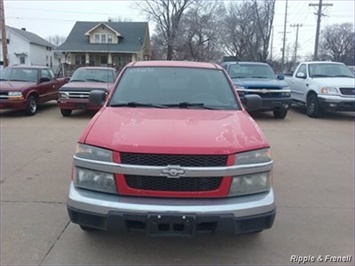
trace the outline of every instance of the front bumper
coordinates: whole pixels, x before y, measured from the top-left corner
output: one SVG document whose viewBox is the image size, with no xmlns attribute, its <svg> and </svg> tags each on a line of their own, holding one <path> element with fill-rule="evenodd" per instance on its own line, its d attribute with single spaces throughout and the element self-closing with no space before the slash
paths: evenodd
<svg viewBox="0 0 355 266">
<path fill-rule="evenodd" d="M 318 97 L 319 103 L 321 107 L 323 110 L 336 111 L 355 111 L 355 98 L 353 97 L 348 97 L 324 95 L 319 95 Z"/>
<path fill-rule="evenodd" d="M 13 100 L 1 99 L 0 102 L 0 109 L 9 109 L 22 110 L 26 109 L 27 103 L 28 102 L 24 99 L 25 100 Z"/>
<path fill-rule="evenodd" d="M 98 110 L 102 107 L 94 105 L 90 104 L 88 99 L 72 99 L 64 100 L 60 99 L 62 100 L 58 100 L 58 106 L 60 109 L 73 110 Z"/>
<path fill-rule="evenodd" d="M 103 230 L 115 230 L 115 229 L 127 231 L 136 230 L 143 231 L 150 235 L 193 235 L 199 233 L 225 232 L 244 233 L 258 231 L 270 228 L 274 221 L 276 210 L 274 196 L 272 188 L 269 192 L 252 195 L 219 199 L 178 199 L 156 198 L 128 197 L 111 194 L 106 194 L 77 188 L 71 183 L 67 206 L 68 212 L 72 222 L 82 225 Z"/>
</svg>

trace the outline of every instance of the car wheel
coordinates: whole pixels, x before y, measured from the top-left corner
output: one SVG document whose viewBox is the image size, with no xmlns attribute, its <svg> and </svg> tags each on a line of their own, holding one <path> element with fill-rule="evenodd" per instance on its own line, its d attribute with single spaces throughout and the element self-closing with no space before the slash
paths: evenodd
<svg viewBox="0 0 355 266">
<path fill-rule="evenodd" d="M 30 95 L 27 100 L 26 108 L 25 111 L 26 115 L 31 116 L 33 116 L 37 111 L 38 106 L 37 102 L 37 98 L 33 95 Z"/>
<path fill-rule="evenodd" d="M 273 112 L 275 120 L 276 119 L 284 119 L 286 116 L 288 112 L 288 109 L 280 109 L 278 110 L 274 110 Z"/>
<path fill-rule="evenodd" d="M 71 115 L 72 111 L 71 109 L 60 109 L 61 113 L 63 117 L 67 117 Z"/>
<path fill-rule="evenodd" d="M 94 232 L 101 231 L 99 229 L 86 226 L 82 225 L 80 225 L 80 227 L 83 231 L 88 232 Z"/>
<path fill-rule="evenodd" d="M 306 107 L 306 111 L 308 116 L 314 118 L 318 118 L 322 116 L 322 112 L 321 108 L 319 104 L 318 98 L 316 94 L 312 93 L 307 98 Z"/>
</svg>

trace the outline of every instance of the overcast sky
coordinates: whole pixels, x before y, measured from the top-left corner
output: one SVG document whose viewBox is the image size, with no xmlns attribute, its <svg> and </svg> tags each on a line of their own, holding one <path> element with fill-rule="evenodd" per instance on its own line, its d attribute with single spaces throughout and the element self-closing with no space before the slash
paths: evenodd
<svg viewBox="0 0 355 266">
<path fill-rule="evenodd" d="M 129 0 L 116 0 L 108 1 L 88 0 L 84 1 L 61 0 L 57 1 L 49 0 L 42 0 L 38 1 L 26 0 L 21 1 L 13 0 L 4 0 L 5 10 L 5 23 L 10 26 L 18 28 L 24 28 L 44 38 L 55 35 L 68 36 L 76 21 L 106 21 L 110 18 L 126 18 L 132 21 L 147 21 L 145 16 L 138 9 L 134 8 L 135 1 Z M 287 32 L 287 42 L 294 46 L 296 33 L 296 27 L 290 27 L 291 24 L 303 24 L 299 31 L 299 45 L 298 54 L 302 56 L 306 56 L 312 53 L 314 48 L 316 25 L 315 7 L 309 6 L 310 3 L 317 3 L 318 0 L 313 1 L 309 0 L 288 0 L 288 7 Z M 323 3 L 332 3 L 333 6 L 325 8 L 323 13 L 327 16 L 322 17 L 322 28 L 330 24 L 349 22 L 354 23 L 354 0 L 337 0 L 329 1 L 323 0 Z M 280 47 L 282 47 L 283 29 L 285 14 L 286 0 L 276 0 L 276 6 L 274 26 L 273 57 L 281 57 Z M 239 0 L 228 0 L 231 1 L 241 1 Z M 151 28 L 154 26 L 150 24 Z"/>
</svg>

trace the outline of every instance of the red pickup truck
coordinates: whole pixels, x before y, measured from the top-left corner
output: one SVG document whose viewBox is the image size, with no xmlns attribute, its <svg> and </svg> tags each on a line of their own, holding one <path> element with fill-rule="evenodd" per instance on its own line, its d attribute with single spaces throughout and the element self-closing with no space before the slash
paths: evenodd
<svg viewBox="0 0 355 266">
<path fill-rule="evenodd" d="M 36 66 L 14 66 L 3 69 L 0 73 L 0 109 L 9 109 L 24 110 L 27 116 L 33 115 L 37 112 L 38 104 L 53 100 L 57 100 L 59 88 L 67 82 L 67 78 L 56 78 L 51 68 L 46 67 Z"/>
<path fill-rule="evenodd" d="M 241 104 L 232 82 L 225 70 L 216 64 L 208 63 L 168 61 L 148 61 L 131 63 L 124 68 L 114 85 L 113 89 L 107 100 L 105 92 L 98 90 L 91 91 L 89 99 L 91 103 L 102 107 L 90 122 L 79 139 L 73 161 L 72 181 L 70 186 L 67 207 L 71 221 L 80 225 L 84 231 L 101 230 L 140 230 L 151 236 L 190 236 L 200 233 L 242 233 L 259 232 L 272 226 L 276 212 L 272 180 L 273 162 L 271 158 L 269 144 L 258 126 Z M 257 110 L 261 105 L 260 95 L 245 95 L 245 104 L 248 110 Z"/>
<path fill-rule="evenodd" d="M 100 67 L 88 66 L 86 67 L 80 67 L 75 70 L 68 83 L 61 88 L 59 92 L 58 105 L 60 109 L 61 113 L 64 117 L 70 116 L 73 110 L 92 110 L 96 111 L 101 107 L 89 104 L 89 95 L 91 90 L 103 90 L 107 95 L 110 91 L 116 77 L 117 73 L 115 68 L 109 67 Z"/>
</svg>

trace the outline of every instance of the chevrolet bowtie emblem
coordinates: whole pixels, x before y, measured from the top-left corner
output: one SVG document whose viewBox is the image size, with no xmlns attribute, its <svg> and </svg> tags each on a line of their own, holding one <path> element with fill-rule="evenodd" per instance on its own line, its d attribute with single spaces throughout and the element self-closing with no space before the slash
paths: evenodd
<svg viewBox="0 0 355 266">
<path fill-rule="evenodd" d="M 181 167 L 177 165 L 178 166 L 172 165 L 168 165 L 167 168 L 166 168 L 161 171 L 161 175 L 165 176 L 169 178 L 179 178 L 185 174 L 185 170 L 181 168 Z"/>
</svg>

